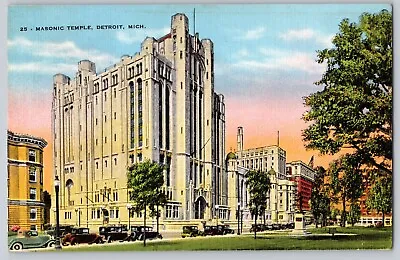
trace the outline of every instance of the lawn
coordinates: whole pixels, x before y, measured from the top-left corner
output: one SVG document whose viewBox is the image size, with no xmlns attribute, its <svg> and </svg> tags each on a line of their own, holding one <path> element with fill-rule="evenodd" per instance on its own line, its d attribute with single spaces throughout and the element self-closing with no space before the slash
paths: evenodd
<svg viewBox="0 0 400 260">
<path fill-rule="evenodd" d="M 149 241 L 146 247 L 143 247 L 143 242 L 113 244 L 115 245 L 84 247 L 65 247 L 62 251 L 161 251 L 182 250 L 186 251 L 199 250 L 319 250 L 360 249 L 392 249 L 392 228 L 367 228 L 357 227 L 353 228 L 349 227 L 347 228 L 337 228 L 338 233 L 355 234 L 350 236 L 343 236 L 339 235 L 331 236 L 322 236 L 316 235 L 327 233 L 327 229 L 323 228 L 313 229 L 309 229 L 314 235 L 299 237 L 290 236 L 287 232 L 281 235 L 273 234 L 258 234 L 256 241 L 250 234 L 238 236 L 223 237 L 223 236 L 214 237 L 181 239 L 170 241 Z"/>
</svg>

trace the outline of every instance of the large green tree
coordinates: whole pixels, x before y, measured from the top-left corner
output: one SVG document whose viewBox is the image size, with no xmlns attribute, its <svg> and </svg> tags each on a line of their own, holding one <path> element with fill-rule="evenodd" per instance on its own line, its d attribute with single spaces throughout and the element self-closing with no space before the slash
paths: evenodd
<svg viewBox="0 0 400 260">
<path fill-rule="evenodd" d="M 333 161 L 330 165 L 328 171 L 330 175 L 331 184 L 330 183 L 333 194 L 335 196 L 341 201 L 342 205 L 341 226 L 345 226 L 346 221 L 347 217 L 347 213 L 346 208 L 347 202 L 353 204 L 358 201 L 362 194 L 364 190 L 363 181 L 363 170 L 362 172 L 359 156 L 352 154 L 347 154 L 342 156 L 338 159 Z"/>
<path fill-rule="evenodd" d="M 251 170 L 246 173 L 246 184 L 248 188 L 250 195 L 249 206 L 251 213 L 254 217 L 254 226 L 255 224 L 254 233 L 254 237 L 256 240 L 257 224 L 257 219 L 259 214 L 263 212 L 267 203 L 269 196 L 269 191 L 271 187 L 271 184 L 269 176 L 270 175 L 276 174 L 272 168 L 268 173 L 258 170 L 259 171 Z"/>
<path fill-rule="evenodd" d="M 371 210 L 375 210 L 379 213 L 382 213 L 382 223 L 384 226 L 385 220 L 385 214 L 392 212 L 392 177 L 382 177 L 377 179 L 372 188 L 369 192 L 367 201 L 366 202 L 367 207 Z"/>
<path fill-rule="evenodd" d="M 310 124 L 303 132 L 303 138 L 307 148 L 318 150 L 323 154 L 335 154 L 346 148 L 346 153 L 351 153 L 358 156 L 362 164 L 369 168 L 379 169 L 389 175 L 392 175 L 392 79 L 393 61 L 392 38 L 392 14 L 387 9 L 375 14 L 363 13 L 360 17 L 358 23 L 351 22 L 347 19 L 342 20 L 339 26 L 339 31 L 332 40 L 333 47 L 318 51 L 318 63 L 326 64 L 327 68 L 322 77 L 316 84 L 324 89 L 305 97 L 305 104 L 308 108 L 302 119 Z"/>
<path fill-rule="evenodd" d="M 167 199 L 166 195 L 160 191 L 164 183 L 164 167 L 157 163 L 149 160 L 145 160 L 144 162 L 134 164 L 128 167 L 127 176 L 127 186 L 131 191 L 132 197 L 131 195 L 130 199 L 133 203 L 134 211 L 138 212 L 144 210 L 145 210 L 144 219 L 144 224 L 146 219 L 146 209 L 149 208 L 151 216 L 156 216 L 158 221 L 159 215 L 158 206 L 162 206 L 166 203 Z"/>
<path fill-rule="evenodd" d="M 318 227 L 318 221 L 320 218 L 323 226 L 325 226 L 326 220 L 330 213 L 330 204 L 329 191 L 328 187 L 324 184 L 324 178 L 327 171 L 322 167 L 317 167 L 315 181 L 311 193 L 310 204 L 311 208 L 311 212 L 315 220 L 316 227 Z"/>
</svg>

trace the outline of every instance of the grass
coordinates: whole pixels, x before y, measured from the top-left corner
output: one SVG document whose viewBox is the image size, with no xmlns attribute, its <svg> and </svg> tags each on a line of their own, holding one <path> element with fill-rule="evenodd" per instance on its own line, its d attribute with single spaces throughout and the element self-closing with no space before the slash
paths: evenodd
<svg viewBox="0 0 400 260">
<path fill-rule="evenodd" d="M 343 235 L 331 236 L 322 236 L 314 235 L 299 237 L 290 236 L 288 233 L 280 235 L 274 234 L 258 234 L 256 241 L 251 235 L 224 237 L 189 238 L 170 241 L 149 241 L 144 248 L 142 242 L 128 243 L 123 243 L 106 246 L 82 247 L 65 247 L 62 251 L 182 251 L 205 250 L 329 250 L 352 249 L 392 249 L 392 228 L 383 228 L 379 229 L 373 228 L 354 227 L 354 228 L 349 227 L 347 228 L 337 228 L 337 233 L 356 234 L 347 236 Z M 328 229 L 322 228 L 308 230 L 315 234 L 326 234 Z"/>
</svg>

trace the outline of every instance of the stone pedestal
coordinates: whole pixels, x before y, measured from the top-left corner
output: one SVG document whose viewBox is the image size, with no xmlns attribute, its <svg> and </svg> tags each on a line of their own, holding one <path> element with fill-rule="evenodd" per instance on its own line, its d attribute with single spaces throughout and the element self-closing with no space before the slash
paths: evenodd
<svg viewBox="0 0 400 260">
<path fill-rule="evenodd" d="M 295 235 L 306 235 L 311 233 L 307 231 L 305 225 L 304 215 L 301 213 L 296 213 L 295 215 L 294 230 L 291 232 Z"/>
</svg>

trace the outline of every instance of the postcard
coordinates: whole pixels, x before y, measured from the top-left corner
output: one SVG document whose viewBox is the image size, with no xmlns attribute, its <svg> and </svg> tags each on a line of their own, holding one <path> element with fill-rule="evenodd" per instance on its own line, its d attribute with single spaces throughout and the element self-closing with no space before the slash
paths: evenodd
<svg viewBox="0 0 400 260">
<path fill-rule="evenodd" d="M 8 245 L 9 252 L 76 251 L 159 251 L 388 249 L 392 249 L 392 148 L 393 82 L 392 6 L 387 4 L 291 4 L 239 5 L 9 5 L 8 10 L 8 122 L 7 143 L 8 195 L 7 199 Z"/>
</svg>

